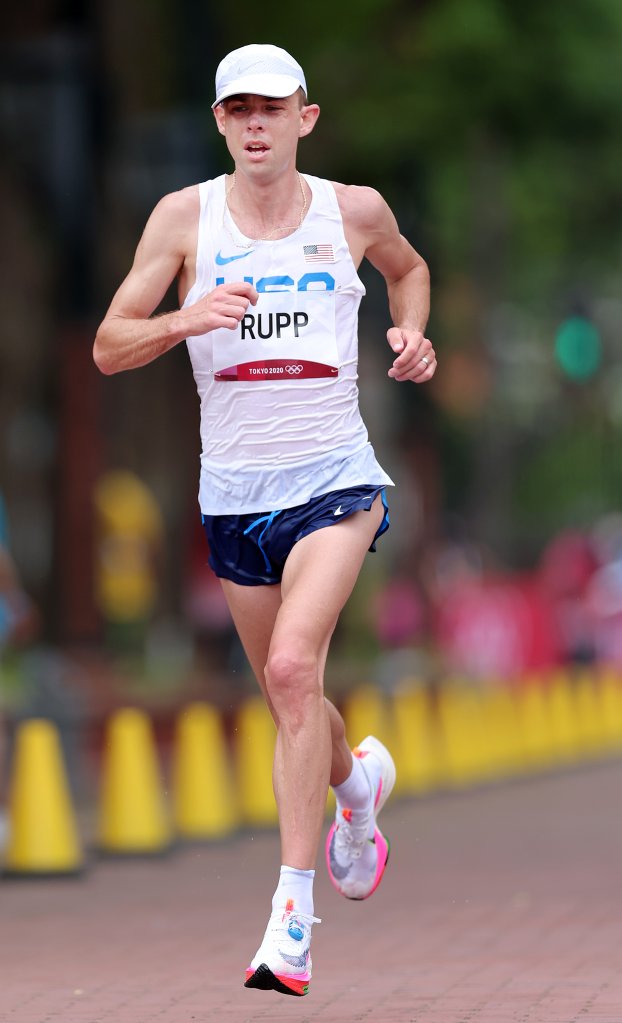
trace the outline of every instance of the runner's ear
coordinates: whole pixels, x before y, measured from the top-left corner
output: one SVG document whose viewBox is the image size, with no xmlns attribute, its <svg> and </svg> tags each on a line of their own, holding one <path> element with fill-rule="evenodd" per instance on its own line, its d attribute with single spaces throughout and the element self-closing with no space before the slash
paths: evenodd
<svg viewBox="0 0 622 1023">
<path fill-rule="evenodd" d="M 218 106 L 213 109 L 213 111 L 217 127 L 220 134 L 225 135 L 225 113 L 223 105 L 219 104 Z"/>
<path fill-rule="evenodd" d="M 301 138 L 311 133 L 319 117 L 320 109 L 317 104 L 311 104 L 301 108 L 301 124 L 299 132 L 299 137 Z"/>
</svg>

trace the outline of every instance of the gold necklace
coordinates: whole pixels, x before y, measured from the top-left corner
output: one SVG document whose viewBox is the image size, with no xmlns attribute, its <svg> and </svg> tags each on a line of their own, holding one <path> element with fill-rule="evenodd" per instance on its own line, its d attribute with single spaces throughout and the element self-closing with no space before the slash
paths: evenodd
<svg viewBox="0 0 622 1023">
<path fill-rule="evenodd" d="M 258 242 L 271 240 L 275 235 L 281 232 L 298 230 L 302 225 L 308 206 L 308 202 L 304 187 L 302 176 L 299 171 L 296 171 L 302 198 L 302 206 L 299 217 L 298 222 L 287 225 L 279 225 L 266 235 L 264 237 L 253 239 L 247 244 L 239 241 L 232 233 L 227 222 L 226 216 L 227 210 L 234 226 L 235 226 L 229 207 L 229 198 L 235 186 L 236 179 L 234 170 L 230 187 L 226 190 L 225 201 L 225 207 L 223 211 L 223 226 L 226 232 L 237 247 L 246 249 L 250 248 Z"/>
</svg>

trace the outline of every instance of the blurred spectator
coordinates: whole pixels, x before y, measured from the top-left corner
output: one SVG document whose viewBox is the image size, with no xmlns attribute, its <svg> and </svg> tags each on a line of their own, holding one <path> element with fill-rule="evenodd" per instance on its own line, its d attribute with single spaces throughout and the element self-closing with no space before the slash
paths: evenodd
<svg viewBox="0 0 622 1023">
<path fill-rule="evenodd" d="M 502 682 L 512 682 L 529 672 L 545 670 L 560 661 L 560 647 L 558 629 L 552 605 L 540 585 L 537 573 L 513 573 L 487 566 L 485 554 L 468 541 L 440 545 L 428 570 L 428 588 L 433 605 L 433 632 L 445 670 L 458 676 Z"/>
<path fill-rule="evenodd" d="M 132 471 L 114 470 L 104 474 L 97 483 L 94 500 L 97 517 L 96 580 L 96 599 L 107 627 L 107 638 L 112 646 L 122 653 L 143 653 L 147 627 L 157 605 L 159 566 L 164 530 L 163 520 L 157 501 L 146 485 Z"/>
<path fill-rule="evenodd" d="M 402 647 L 421 641 L 425 623 L 426 613 L 422 595 L 414 580 L 400 575 L 395 575 L 389 579 L 376 596 L 373 606 L 375 631 L 382 646 L 391 648 Z"/>
<path fill-rule="evenodd" d="M 451 671 L 473 677 L 510 682 L 529 672 L 545 670 L 559 662 L 559 641 L 553 610 L 541 592 L 534 577 L 509 575 L 462 582 L 446 595 L 442 606 L 437 608 L 437 640 L 446 665 Z"/>
<path fill-rule="evenodd" d="M 587 600 L 588 585 L 598 565 L 592 544 L 587 536 L 578 530 L 565 530 L 552 539 L 542 554 L 539 571 L 539 580 L 544 598 L 551 604 L 559 636 L 561 657 L 564 663 L 591 663 L 595 657 L 595 642 L 594 619 Z"/>
<path fill-rule="evenodd" d="M 24 590 L 19 578 L 18 572 L 10 553 L 7 517 L 3 500 L 0 494 L 0 656 L 5 649 L 19 646 L 34 637 L 38 628 L 38 615 L 32 602 Z"/>
<path fill-rule="evenodd" d="M 588 607 L 594 623 L 594 641 L 596 657 L 603 662 L 622 668 L 622 515 L 615 513 L 605 517 L 597 523 L 592 533 L 592 541 L 597 560 L 597 567 L 588 584 L 586 596 Z"/>
</svg>

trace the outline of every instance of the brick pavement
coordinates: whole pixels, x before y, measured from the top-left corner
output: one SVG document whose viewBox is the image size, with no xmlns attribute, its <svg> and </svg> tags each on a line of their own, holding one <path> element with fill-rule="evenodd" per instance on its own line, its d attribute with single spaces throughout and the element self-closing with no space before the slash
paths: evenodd
<svg viewBox="0 0 622 1023">
<path fill-rule="evenodd" d="M 179 850 L 167 858 L 148 862 L 94 862 L 83 881 L 0 881 L 0 1020 L 4 1023 L 246 1023 L 252 1021 L 427 1023 L 622 1023 L 622 762 L 613 762 L 551 777 L 387 806 L 382 818 L 393 843 L 392 862 L 379 891 L 369 902 L 350 903 L 334 894 L 320 864 L 315 911 L 325 921 L 314 930 L 314 977 L 309 997 L 297 999 L 242 988 L 243 971 L 261 936 L 278 870 L 278 843 L 275 833 L 239 836 L 225 844 Z"/>
</svg>

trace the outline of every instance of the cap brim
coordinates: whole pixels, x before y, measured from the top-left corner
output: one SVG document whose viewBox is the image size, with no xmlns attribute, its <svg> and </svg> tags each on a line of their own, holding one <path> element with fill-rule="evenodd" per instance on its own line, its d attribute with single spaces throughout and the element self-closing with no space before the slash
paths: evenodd
<svg viewBox="0 0 622 1023">
<path fill-rule="evenodd" d="M 279 74 L 262 74 L 260 75 L 247 75 L 233 81 L 226 86 L 222 88 L 212 106 L 214 108 L 225 99 L 235 95 L 250 94 L 278 98 L 284 98 L 293 94 L 300 88 L 305 88 L 296 77 Z"/>
</svg>

